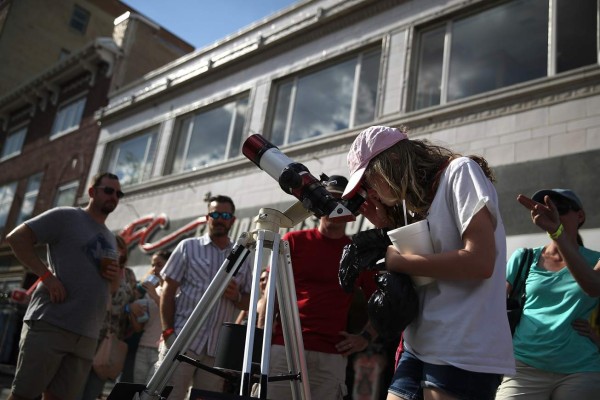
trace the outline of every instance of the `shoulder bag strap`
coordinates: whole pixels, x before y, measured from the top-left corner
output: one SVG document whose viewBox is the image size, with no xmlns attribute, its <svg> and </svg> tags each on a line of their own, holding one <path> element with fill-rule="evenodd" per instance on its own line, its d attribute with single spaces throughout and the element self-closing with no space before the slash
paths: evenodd
<svg viewBox="0 0 600 400">
<path fill-rule="evenodd" d="M 520 284 L 522 285 L 522 289 L 521 290 L 522 294 L 521 298 L 522 302 L 521 304 L 524 305 L 525 301 L 526 293 L 526 281 L 528 277 L 533 261 L 533 249 L 527 247 L 525 256 L 526 268 L 524 275 L 521 280 Z"/>
<path fill-rule="evenodd" d="M 525 249 L 525 254 L 524 252 L 519 261 L 519 269 L 517 269 L 517 275 L 515 275 L 515 278 L 511 285 L 510 294 L 507 296 L 511 299 L 515 297 L 514 295 L 519 292 L 518 291 L 519 286 L 520 288 L 521 282 L 521 276 L 523 273 L 523 266 L 524 268 L 526 261 L 527 263 L 528 254 L 527 250 L 529 250 L 530 249 Z"/>
</svg>

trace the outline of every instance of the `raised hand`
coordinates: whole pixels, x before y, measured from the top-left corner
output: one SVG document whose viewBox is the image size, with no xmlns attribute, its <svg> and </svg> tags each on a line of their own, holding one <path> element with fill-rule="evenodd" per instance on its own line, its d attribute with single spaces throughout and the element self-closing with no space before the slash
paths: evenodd
<svg viewBox="0 0 600 400">
<path fill-rule="evenodd" d="M 544 197 L 545 204 L 539 203 L 528 197 L 520 193 L 517 197 L 517 201 L 526 208 L 530 210 L 532 220 L 535 225 L 548 232 L 555 232 L 561 224 L 558 210 L 548 195 Z"/>
</svg>

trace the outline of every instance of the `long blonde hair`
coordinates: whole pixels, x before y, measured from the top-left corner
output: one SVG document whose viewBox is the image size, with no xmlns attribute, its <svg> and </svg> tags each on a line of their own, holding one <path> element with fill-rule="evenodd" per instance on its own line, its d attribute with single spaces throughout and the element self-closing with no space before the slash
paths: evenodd
<svg viewBox="0 0 600 400">
<path fill-rule="evenodd" d="M 435 195 L 438 185 L 439 178 L 449 162 L 461 155 L 447 148 L 433 144 L 427 140 L 401 140 L 378 155 L 371 160 L 365 172 L 365 177 L 371 180 L 377 176 L 389 185 L 392 193 L 400 204 L 403 198 L 406 202 L 407 211 L 417 214 L 415 220 L 424 219 Z M 387 207 L 387 214 L 396 226 L 404 225 L 404 213 L 401 205 L 394 207 Z M 495 181 L 494 175 L 485 159 L 479 156 L 469 155 L 467 156 L 477 162 L 491 182 Z"/>
</svg>

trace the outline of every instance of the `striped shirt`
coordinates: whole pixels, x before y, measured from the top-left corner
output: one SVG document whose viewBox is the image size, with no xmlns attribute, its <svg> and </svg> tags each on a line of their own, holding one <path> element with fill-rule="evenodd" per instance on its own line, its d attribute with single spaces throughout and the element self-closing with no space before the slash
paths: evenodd
<svg viewBox="0 0 600 400">
<path fill-rule="evenodd" d="M 178 282 L 180 286 L 175 299 L 175 310 L 174 327 L 176 334 L 180 332 L 225 260 L 233 248 L 232 242 L 223 250 L 214 244 L 206 233 L 203 237 L 186 239 L 180 242 L 175 249 L 161 272 L 163 279 L 167 277 Z M 239 310 L 232 301 L 222 297 L 210 312 L 188 350 L 200 355 L 204 349 L 209 356 L 215 356 L 217 343 L 221 328 L 224 322 L 234 322 Z M 252 270 L 249 257 L 248 256 L 233 279 L 238 283 L 241 293 L 250 293 L 252 276 Z"/>
</svg>

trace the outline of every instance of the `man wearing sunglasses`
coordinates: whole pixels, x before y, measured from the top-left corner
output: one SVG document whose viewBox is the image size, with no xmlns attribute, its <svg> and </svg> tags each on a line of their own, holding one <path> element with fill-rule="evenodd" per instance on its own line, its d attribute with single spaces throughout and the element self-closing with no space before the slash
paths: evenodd
<svg viewBox="0 0 600 400">
<path fill-rule="evenodd" d="M 235 220 L 235 206 L 231 198 L 222 195 L 209 198 L 207 218 L 207 231 L 202 237 L 186 239 L 179 243 L 161 272 L 164 283 L 160 306 L 160 310 L 163 333 L 163 342 L 160 347 L 159 363 L 163 361 L 170 346 L 187 321 L 233 247 L 228 234 Z M 248 308 L 251 288 L 252 270 L 248 257 L 237 274 L 230 282 L 223 296 L 210 312 L 186 353 L 190 357 L 207 366 L 213 366 L 219 333 L 224 322 L 233 322 L 240 310 Z M 190 398 L 188 392 L 192 383 L 194 388 L 222 393 L 224 381 L 221 377 L 186 363 L 180 363 L 172 375 L 170 384 L 174 386 L 168 400 L 177 400 Z"/>
<path fill-rule="evenodd" d="M 118 282 L 119 267 L 116 259 L 103 270 L 100 265 L 102 256 L 105 250 L 117 251 L 115 235 L 105 226 L 105 219 L 117 206 L 122 195 L 118 177 L 110 173 L 100 173 L 94 177 L 91 185 L 88 189 L 89 203 L 85 208 L 59 207 L 47 211 L 21 224 L 8 234 L 7 239 L 17 257 L 25 267 L 40 277 L 24 318 L 17 369 L 9 399 L 33 399 L 44 393 L 44 399 L 75 399 L 80 392 L 90 370 L 110 294 L 110 283 Z M 47 261 L 38 258 L 36 245 L 47 245 Z"/>
</svg>

